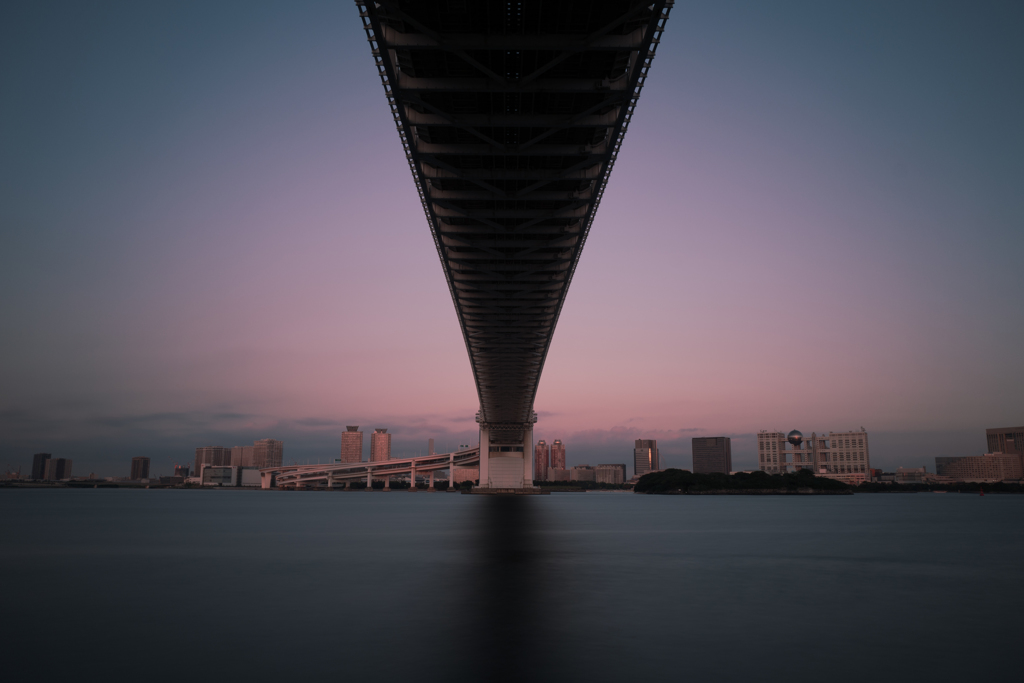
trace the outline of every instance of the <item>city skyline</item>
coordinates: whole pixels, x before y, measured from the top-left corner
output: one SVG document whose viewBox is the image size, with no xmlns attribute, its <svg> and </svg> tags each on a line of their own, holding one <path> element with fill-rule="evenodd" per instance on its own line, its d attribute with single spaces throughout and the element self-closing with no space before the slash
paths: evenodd
<svg viewBox="0 0 1024 683">
<path fill-rule="evenodd" d="M 657 438 L 665 466 L 686 466 L 692 437 L 729 435 L 736 469 L 755 468 L 757 430 L 870 429 L 873 461 L 886 468 L 986 452 L 981 429 L 1022 422 L 1024 362 L 1015 348 L 1024 320 L 1013 258 L 1021 249 L 1020 92 L 1005 87 L 1023 50 L 1010 31 L 1021 17 L 1004 7 L 946 8 L 923 17 L 910 9 L 801 7 L 799 17 L 752 3 L 731 8 L 689 6 L 670 29 L 604 198 L 552 344 L 538 392 L 535 439 L 557 436 L 572 444 L 567 464 L 627 458 L 635 438 Z M 284 438 L 294 459 L 334 458 L 345 423 L 393 425 L 395 453 L 416 451 L 431 436 L 451 445 L 474 441 L 477 399 L 451 302 L 353 7 L 306 5 L 288 11 L 254 10 L 240 26 L 228 10 L 183 8 L 168 17 L 137 6 L 104 20 L 86 12 L 58 20 L 33 7 L 3 29 L 7 47 L 25 58 L 3 68 L 13 106 L 4 110 L 2 289 L 6 328 L 0 372 L 0 459 L 26 469 L 36 451 L 73 459 L 80 470 L 119 475 L 125 455 L 144 455 L 164 474 L 200 443 L 245 443 L 269 432 Z M 78 33 L 75 63 L 69 67 L 60 48 Z M 638 326 L 648 341 L 643 353 L 634 352 Z M 252 270 L 273 266 L 276 278 L 256 278 Z M 343 300 L 346 314 L 325 317 Z"/>
</svg>

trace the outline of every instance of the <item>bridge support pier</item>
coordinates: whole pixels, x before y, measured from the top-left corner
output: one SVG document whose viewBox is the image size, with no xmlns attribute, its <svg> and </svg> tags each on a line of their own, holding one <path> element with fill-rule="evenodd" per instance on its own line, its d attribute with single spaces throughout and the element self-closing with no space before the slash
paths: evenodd
<svg viewBox="0 0 1024 683">
<path fill-rule="evenodd" d="M 488 423 L 480 420 L 480 445 L 479 488 L 483 492 L 488 490 L 515 491 L 533 490 L 533 424 L 537 420 L 534 412 L 532 421 L 525 423 Z"/>
<path fill-rule="evenodd" d="M 390 491 L 391 475 L 387 475 L 384 480 L 385 484 L 383 490 L 386 491 Z"/>
<path fill-rule="evenodd" d="M 436 491 L 434 483 L 435 472 L 432 469 L 429 474 L 429 485 L 427 491 L 432 492 Z"/>
<path fill-rule="evenodd" d="M 367 471 L 366 491 L 372 491 L 372 471 L 368 466 Z"/>
<path fill-rule="evenodd" d="M 410 479 L 411 483 L 410 491 L 415 493 L 418 489 L 416 487 L 416 469 L 414 463 L 411 467 Z"/>
</svg>

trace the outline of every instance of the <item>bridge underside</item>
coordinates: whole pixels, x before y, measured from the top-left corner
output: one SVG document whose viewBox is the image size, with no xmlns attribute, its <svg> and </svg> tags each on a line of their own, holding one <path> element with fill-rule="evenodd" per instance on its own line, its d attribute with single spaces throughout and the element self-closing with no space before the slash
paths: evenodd
<svg viewBox="0 0 1024 683">
<path fill-rule="evenodd" d="M 669 13 L 672 0 L 550 0 L 442 2 L 435 0 L 357 0 L 373 53 L 458 314 L 480 398 L 481 448 L 495 447 L 499 458 L 523 458 L 521 485 L 531 485 L 533 406 L 545 358 L 575 269 Z M 487 457 L 481 460 L 481 485 L 486 486 Z"/>
</svg>

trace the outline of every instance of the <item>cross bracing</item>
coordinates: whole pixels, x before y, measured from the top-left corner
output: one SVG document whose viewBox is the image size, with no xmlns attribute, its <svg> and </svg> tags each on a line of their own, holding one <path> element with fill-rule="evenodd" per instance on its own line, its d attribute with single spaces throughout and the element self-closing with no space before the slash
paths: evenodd
<svg viewBox="0 0 1024 683">
<path fill-rule="evenodd" d="M 671 9 L 672 0 L 526 0 L 520 1 L 357 0 L 379 75 L 431 229 L 466 342 L 480 400 L 480 421 L 489 424 L 531 423 L 538 382 L 567 291 Z"/>
</svg>

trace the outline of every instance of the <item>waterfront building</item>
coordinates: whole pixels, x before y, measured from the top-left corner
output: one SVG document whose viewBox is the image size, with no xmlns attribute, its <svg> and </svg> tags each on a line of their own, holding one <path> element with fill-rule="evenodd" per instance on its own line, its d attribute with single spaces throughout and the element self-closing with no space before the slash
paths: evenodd
<svg viewBox="0 0 1024 683">
<path fill-rule="evenodd" d="M 534 480 L 539 481 L 546 481 L 550 464 L 550 447 L 544 440 L 540 440 L 535 446 L 534 455 Z"/>
<path fill-rule="evenodd" d="M 1015 455 L 1021 462 L 1022 468 L 1024 468 L 1024 426 L 1018 427 L 998 428 L 986 429 L 987 448 L 989 453 L 1000 453 L 1008 455 Z"/>
<path fill-rule="evenodd" d="M 596 481 L 595 470 L 588 465 L 579 465 L 574 467 L 569 471 L 570 475 L 570 481 L 588 481 L 592 482 Z"/>
<path fill-rule="evenodd" d="M 595 480 L 598 483 L 613 484 L 623 484 L 626 479 L 626 464 L 599 464 L 594 468 L 595 474 Z"/>
<path fill-rule="evenodd" d="M 52 455 L 48 453 L 38 453 L 33 455 L 32 474 L 31 478 L 34 480 L 42 480 L 45 478 L 46 470 L 46 462 L 51 459 Z"/>
<path fill-rule="evenodd" d="M 759 469 L 771 474 L 777 474 L 785 471 L 786 455 L 786 435 L 779 431 L 771 431 L 763 430 L 758 433 Z"/>
<path fill-rule="evenodd" d="M 267 438 L 254 441 L 253 452 L 253 466 L 258 468 L 281 467 L 283 460 L 283 441 Z"/>
<path fill-rule="evenodd" d="M 552 443 L 550 449 L 550 469 L 555 469 L 566 470 L 566 453 L 564 444 L 560 439 L 555 439 Z"/>
<path fill-rule="evenodd" d="M 370 461 L 385 461 L 390 459 L 391 449 L 391 434 L 388 434 L 386 428 L 376 428 L 371 436 L 370 449 Z"/>
<path fill-rule="evenodd" d="M 870 476 L 870 456 L 867 432 L 863 428 L 859 431 L 830 432 L 826 439 L 819 439 L 821 448 L 817 449 L 817 471 L 819 475 L 856 485 L 868 480 Z"/>
<path fill-rule="evenodd" d="M 456 484 L 466 481 L 476 482 L 479 478 L 479 469 L 475 467 L 468 467 L 464 468 L 456 467 L 452 476 Z"/>
<path fill-rule="evenodd" d="M 870 462 L 867 431 L 835 432 L 819 435 L 813 432 L 808 440 L 796 429 L 787 434 L 777 431 L 762 430 L 758 435 L 758 461 L 760 470 L 773 474 L 777 474 L 804 469 L 811 470 L 817 475 L 856 485 L 868 480 L 870 476 Z"/>
<path fill-rule="evenodd" d="M 731 439 L 727 437 L 701 437 L 692 439 L 692 473 L 721 473 L 728 474 L 732 471 L 731 452 Z"/>
<path fill-rule="evenodd" d="M 928 477 L 927 471 L 925 467 L 915 468 L 908 468 L 898 467 L 893 476 L 893 481 L 900 484 L 921 483 L 925 482 Z"/>
<path fill-rule="evenodd" d="M 548 481 L 555 482 L 566 482 L 570 481 L 570 471 L 563 468 L 557 468 L 551 467 L 548 472 Z"/>
<path fill-rule="evenodd" d="M 223 447 L 214 447 L 197 447 L 195 451 L 195 456 L 194 473 L 200 473 L 204 465 L 217 466 L 229 466 L 231 463 L 231 449 Z"/>
<path fill-rule="evenodd" d="M 45 469 L 43 479 L 51 481 L 58 481 L 71 478 L 72 466 L 72 460 L 61 458 L 50 458 L 45 460 Z"/>
<path fill-rule="evenodd" d="M 346 426 L 346 431 L 342 433 L 341 440 L 340 463 L 357 463 L 362 461 L 363 447 L 363 435 L 358 426 Z"/>
<path fill-rule="evenodd" d="M 131 458 L 131 466 L 130 479 L 134 480 L 149 479 L 150 458 L 146 457 L 139 456 Z"/>
<path fill-rule="evenodd" d="M 173 476 L 177 477 L 188 478 L 190 475 L 190 469 L 189 465 L 179 465 L 175 464 L 174 469 L 174 474 Z"/>
<path fill-rule="evenodd" d="M 997 452 L 976 456 L 952 457 L 936 457 L 936 474 L 940 476 L 949 477 L 957 481 L 992 481 L 1017 480 L 1024 478 L 1024 468 L 1022 468 L 1020 455 Z"/>
<path fill-rule="evenodd" d="M 261 476 L 259 468 L 246 468 L 234 466 L 204 466 L 201 472 L 200 481 L 203 486 L 243 487 L 261 487 Z"/>
<path fill-rule="evenodd" d="M 635 442 L 634 455 L 634 473 L 636 477 L 642 476 L 650 472 L 660 470 L 660 464 L 659 453 L 656 440 L 637 439 Z"/>
<path fill-rule="evenodd" d="M 231 448 L 231 453 L 229 465 L 239 467 L 255 467 L 255 446 L 237 446 Z"/>
</svg>

